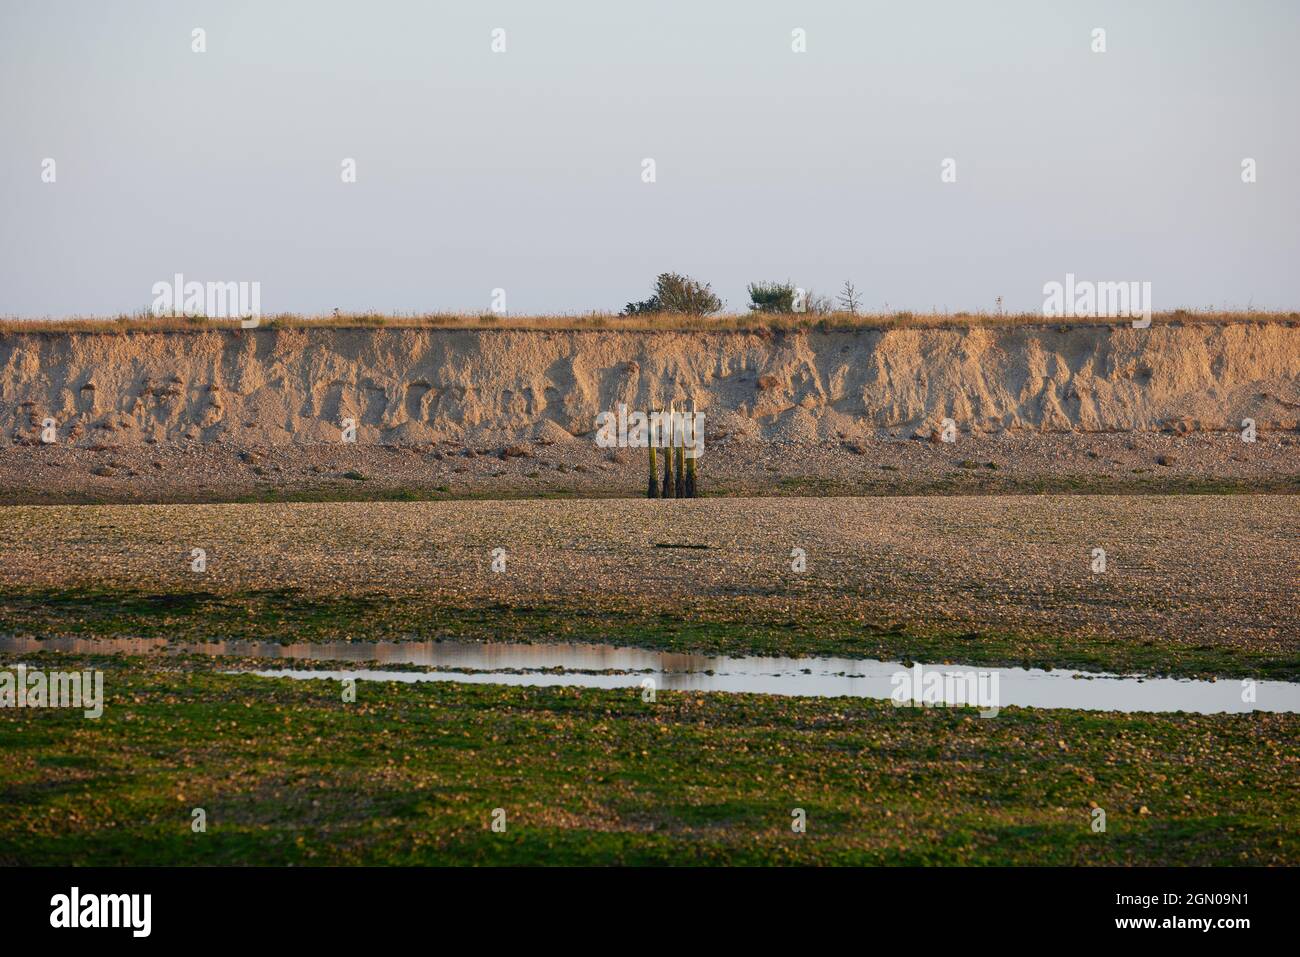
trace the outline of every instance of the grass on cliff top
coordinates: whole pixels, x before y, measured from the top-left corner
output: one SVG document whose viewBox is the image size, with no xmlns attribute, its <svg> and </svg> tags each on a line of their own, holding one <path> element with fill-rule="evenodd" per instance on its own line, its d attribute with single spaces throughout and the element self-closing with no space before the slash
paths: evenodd
<svg viewBox="0 0 1300 957">
<path fill-rule="evenodd" d="M 0 865 L 160 865 L 701 864 L 1296 865 L 1300 859 L 1293 770 L 1300 759 L 1300 717 L 1293 715 L 1148 715 L 1007 709 L 991 720 L 967 710 L 893 708 L 888 702 L 665 692 L 646 703 L 638 688 L 610 690 L 362 681 L 353 702 L 343 702 L 339 684 L 160 669 L 140 659 L 90 660 L 44 655 L 27 659 L 33 668 L 97 667 L 105 671 L 103 716 L 89 721 L 74 709 L 0 709 Z M 791 830 L 795 808 L 806 812 L 806 834 Z M 1093 807 L 1106 811 L 1106 831 L 1093 832 Z M 205 809 L 206 831 L 193 831 L 194 808 Z M 490 828 L 497 807 L 505 811 L 505 832 Z"/>
<path fill-rule="evenodd" d="M 569 331 L 594 330 L 650 332 L 655 331 L 818 331 L 1040 326 L 1045 327 L 1110 326 L 1130 329 L 1130 320 L 1105 317 L 1050 319 L 1036 313 L 1003 314 L 980 312 L 929 314 L 906 312 L 855 314 L 844 312 L 814 314 L 743 313 L 706 316 L 663 314 L 628 317 L 594 312 L 579 314 L 497 316 L 490 314 L 433 313 L 417 314 L 346 313 L 326 315 L 280 314 L 262 318 L 259 328 L 269 330 L 336 328 L 453 329 Z M 155 318 L 144 313 L 111 317 L 0 318 L 0 335 L 27 333 L 75 333 L 198 332 L 216 329 L 241 330 L 239 319 L 210 319 L 200 316 Z M 1179 309 L 1153 314 L 1153 324 L 1300 323 L 1300 312 Z"/>
</svg>

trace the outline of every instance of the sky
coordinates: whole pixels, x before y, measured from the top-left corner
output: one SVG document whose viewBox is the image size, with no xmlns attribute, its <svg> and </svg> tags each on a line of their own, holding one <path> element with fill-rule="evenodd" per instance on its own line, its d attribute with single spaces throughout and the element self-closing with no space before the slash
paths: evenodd
<svg viewBox="0 0 1300 957">
<path fill-rule="evenodd" d="M 511 314 L 611 311 L 649 295 L 656 274 L 674 270 L 710 283 L 732 311 L 745 311 L 749 281 L 788 281 L 830 296 L 851 279 L 869 310 L 918 311 L 1042 310 L 1044 283 L 1078 279 L 1151 282 L 1154 307 L 1300 308 L 1300 3 L 1283 0 L 776 2 L 769 0 L 448 2 L 297 0 L 0 0 L 0 316 L 106 315 L 147 309 L 158 281 L 260 282 L 263 313 L 487 311 L 498 288 Z M 1255 160 L 1256 182 L 1242 182 L 1244 159 Z M 355 160 L 356 182 L 343 182 L 344 160 Z M 1105 52 L 1093 52 L 1095 29 L 1105 30 Z M 205 31 L 206 51 L 194 52 L 194 29 Z M 942 181 L 946 159 L 955 161 L 955 182 Z M 496 29 L 504 30 L 505 52 L 492 51 Z M 654 182 L 645 182 L 643 160 L 654 160 Z"/>
</svg>

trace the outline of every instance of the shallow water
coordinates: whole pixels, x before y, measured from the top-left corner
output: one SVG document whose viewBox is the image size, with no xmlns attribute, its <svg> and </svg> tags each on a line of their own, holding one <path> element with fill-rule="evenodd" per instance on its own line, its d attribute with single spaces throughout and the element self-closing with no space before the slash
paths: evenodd
<svg viewBox="0 0 1300 957">
<path fill-rule="evenodd" d="M 82 653 L 184 653 L 294 660 L 357 662 L 436 667 L 448 670 L 429 672 L 374 669 L 341 670 L 287 669 L 251 671 L 258 675 L 296 678 L 463 682 L 537 686 L 640 687 L 648 677 L 658 690 L 740 692 L 792 696 L 892 698 L 910 699 L 925 694 L 925 675 L 976 675 L 974 686 L 959 681 L 934 689 L 936 700 L 948 704 L 969 703 L 987 710 L 1007 706 L 1136 712 L 1244 713 L 1253 711 L 1300 712 L 1300 682 L 1255 681 L 1253 701 L 1243 701 L 1244 685 L 1237 679 L 1215 681 L 1125 676 L 1070 671 L 921 664 L 918 671 L 899 662 L 820 657 L 798 658 L 709 656 L 594 644 L 540 644 L 425 642 L 320 642 L 289 644 L 249 641 L 222 641 L 199 644 L 169 643 L 162 639 L 32 639 L 0 637 L 0 654 L 49 650 Z"/>
</svg>

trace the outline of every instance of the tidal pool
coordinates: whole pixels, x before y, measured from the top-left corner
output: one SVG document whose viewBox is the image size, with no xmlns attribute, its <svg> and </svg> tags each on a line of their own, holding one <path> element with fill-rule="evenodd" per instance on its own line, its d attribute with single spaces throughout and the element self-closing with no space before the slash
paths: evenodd
<svg viewBox="0 0 1300 957">
<path fill-rule="evenodd" d="M 968 704 L 986 713 L 1004 707 L 1149 712 L 1229 713 L 1300 711 L 1300 683 L 1274 681 L 1194 680 L 1055 670 L 923 664 L 857 659 L 711 656 L 587 643 L 525 644 L 504 643 L 335 641 L 287 644 L 252 641 L 170 643 L 163 639 L 44 639 L 0 637 L 0 654 L 49 650 L 79 653 L 180 654 L 366 664 L 364 668 L 322 670 L 314 668 L 251 669 L 246 672 L 271 678 L 380 680 L 405 682 L 448 681 L 515 685 L 645 689 L 649 680 L 656 691 L 737 692 L 790 696 L 861 697 L 951 705 Z M 438 671 L 386 670 L 382 665 L 428 667 Z"/>
</svg>

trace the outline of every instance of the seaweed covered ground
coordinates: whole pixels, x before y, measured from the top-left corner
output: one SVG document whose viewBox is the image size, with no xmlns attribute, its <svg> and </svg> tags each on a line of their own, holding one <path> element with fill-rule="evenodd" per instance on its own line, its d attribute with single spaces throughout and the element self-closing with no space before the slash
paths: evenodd
<svg viewBox="0 0 1300 957">
<path fill-rule="evenodd" d="M 24 659 L 31 668 L 103 668 L 107 702 L 99 720 L 72 710 L 0 711 L 0 864 L 717 864 L 1300 864 L 1296 785 L 1300 751 L 1300 715 L 1137 715 L 1008 709 L 992 720 L 965 709 L 911 709 L 874 701 L 661 692 L 649 703 L 638 689 L 614 690 L 359 682 L 351 702 L 338 681 L 303 681 L 214 673 L 140 658 L 78 658 L 45 653 Z M 806 831 L 793 829 L 802 810 Z"/>
</svg>

